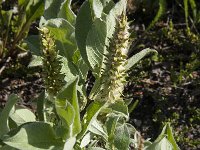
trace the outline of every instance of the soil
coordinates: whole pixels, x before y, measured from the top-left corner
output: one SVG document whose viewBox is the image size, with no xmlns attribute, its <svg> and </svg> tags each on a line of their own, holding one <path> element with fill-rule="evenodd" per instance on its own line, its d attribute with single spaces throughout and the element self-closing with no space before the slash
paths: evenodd
<svg viewBox="0 0 200 150">
<path fill-rule="evenodd" d="M 27 68 L 28 64 L 24 65 L 20 64 L 21 65 L 17 67 L 15 63 L 17 63 L 12 61 L 11 61 L 6 67 L 2 74 L 1 73 L 0 84 L 0 107 L 2 108 L 5 104 L 9 95 L 13 93 L 17 95 L 21 98 L 21 101 L 17 103 L 19 105 L 31 108 L 32 109 L 33 109 L 32 100 L 37 97 L 39 93 L 41 93 L 44 89 L 43 82 L 41 76 L 41 68 Z"/>
</svg>

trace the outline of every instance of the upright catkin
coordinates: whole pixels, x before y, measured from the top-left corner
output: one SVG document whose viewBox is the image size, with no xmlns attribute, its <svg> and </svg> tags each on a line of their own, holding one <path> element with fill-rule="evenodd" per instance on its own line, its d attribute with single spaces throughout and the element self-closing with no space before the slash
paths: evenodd
<svg viewBox="0 0 200 150">
<path fill-rule="evenodd" d="M 126 80 L 126 76 L 125 65 L 127 57 L 127 53 L 130 45 L 129 35 L 130 37 L 129 29 L 129 25 L 127 21 L 127 17 L 124 10 L 124 12 L 117 18 L 117 22 L 113 36 L 109 40 L 109 46 L 107 46 L 107 54 L 105 54 L 104 65 L 105 66 L 101 71 L 101 84 L 100 91 L 97 95 L 95 99 L 100 100 L 108 101 L 112 103 L 116 102 L 114 101 L 122 100 L 122 94 Z"/>
<path fill-rule="evenodd" d="M 42 46 L 42 53 L 43 71 L 43 76 L 45 87 L 49 95 L 54 96 L 56 95 L 63 86 L 65 84 L 64 79 L 64 75 L 60 72 L 62 67 L 61 59 L 58 55 L 58 50 L 57 50 L 55 45 L 55 41 L 53 37 L 50 33 L 49 29 L 45 27 L 44 27 L 40 29 L 39 30 L 41 34 Z"/>
</svg>

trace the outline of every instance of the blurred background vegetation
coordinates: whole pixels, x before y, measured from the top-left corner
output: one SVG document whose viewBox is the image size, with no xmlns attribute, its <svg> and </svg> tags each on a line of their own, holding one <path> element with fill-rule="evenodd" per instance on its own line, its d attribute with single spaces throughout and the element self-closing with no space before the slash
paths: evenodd
<svg viewBox="0 0 200 150">
<path fill-rule="evenodd" d="M 133 42 L 131 49 L 130 56 L 147 47 L 158 50 L 159 55 L 147 58 L 141 61 L 133 70 L 129 72 L 129 82 L 125 88 L 124 95 L 127 99 L 133 100 L 131 106 L 132 111 L 130 121 L 142 134 L 145 138 L 152 137 L 157 137 L 164 123 L 171 122 L 178 143 L 183 150 L 193 150 L 200 149 L 200 100 L 200 34 L 200 0 L 129 0 L 127 12 L 131 27 Z M 9 94 L 14 92 L 21 96 L 24 100 L 18 105 L 24 105 L 34 109 L 34 103 L 29 101 L 29 97 L 35 97 L 40 93 L 43 88 L 43 83 L 41 79 L 41 68 L 28 68 L 33 53 L 29 51 L 27 44 L 30 35 L 38 35 L 38 27 L 40 16 L 43 15 L 43 6 L 42 1 L 36 0 L 38 3 L 31 3 L 33 0 L 28 1 L 20 5 L 23 0 L 0 0 L 0 56 L 0 106 L 4 105 Z M 72 7 L 76 14 L 84 0 L 73 0 Z M 93 79 L 89 76 L 88 81 Z"/>
</svg>

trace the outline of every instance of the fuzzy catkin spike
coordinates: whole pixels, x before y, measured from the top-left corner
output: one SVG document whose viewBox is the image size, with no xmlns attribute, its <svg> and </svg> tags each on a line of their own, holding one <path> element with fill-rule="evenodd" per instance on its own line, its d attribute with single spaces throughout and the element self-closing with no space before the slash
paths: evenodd
<svg viewBox="0 0 200 150">
<path fill-rule="evenodd" d="M 42 51 L 43 72 L 43 77 L 45 85 L 47 91 L 50 95 L 55 96 L 65 83 L 64 80 L 64 75 L 60 72 L 62 67 L 60 59 L 58 55 L 58 50 L 56 49 L 55 42 L 54 38 L 51 35 L 49 29 L 45 27 L 41 28 L 43 29 L 39 29 L 41 34 L 43 50 Z"/>
<path fill-rule="evenodd" d="M 107 46 L 107 49 L 108 53 L 104 55 L 105 59 L 104 60 L 104 66 L 105 66 L 101 71 L 101 80 L 102 84 L 100 88 L 100 91 L 95 98 L 95 99 L 99 100 L 108 101 L 113 104 L 115 101 L 122 100 L 122 95 L 126 81 L 126 73 L 125 68 L 124 68 L 127 57 L 127 55 L 130 44 L 129 38 L 130 34 L 128 30 L 129 30 L 129 24 L 128 26 L 127 18 L 125 12 L 124 12 L 118 17 L 117 22 L 113 36 L 113 38 L 109 39 L 109 46 Z"/>
</svg>

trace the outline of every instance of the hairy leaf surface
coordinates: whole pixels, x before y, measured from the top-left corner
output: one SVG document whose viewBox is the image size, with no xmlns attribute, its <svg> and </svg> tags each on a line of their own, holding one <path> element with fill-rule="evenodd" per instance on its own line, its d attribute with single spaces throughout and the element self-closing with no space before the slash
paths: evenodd
<svg viewBox="0 0 200 150">
<path fill-rule="evenodd" d="M 49 149 L 56 150 L 62 150 L 62 148 L 64 144 L 60 139 L 57 139 L 53 129 L 49 124 L 41 122 L 32 122 L 34 123 L 29 123 L 22 125 L 18 132 L 14 135 L 3 140 L 4 143 L 12 147 L 22 150 L 36 150 L 34 149 L 43 150 Z"/>
</svg>

